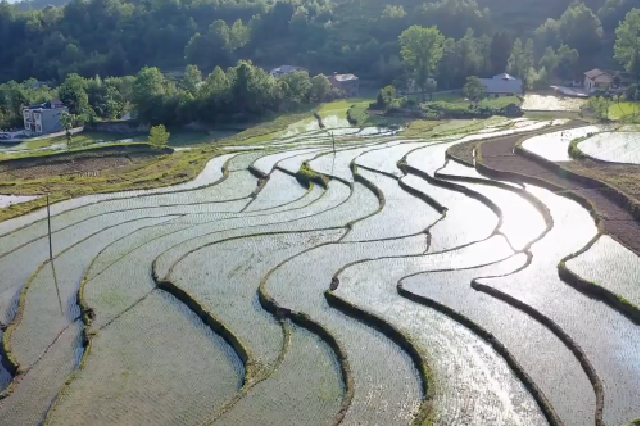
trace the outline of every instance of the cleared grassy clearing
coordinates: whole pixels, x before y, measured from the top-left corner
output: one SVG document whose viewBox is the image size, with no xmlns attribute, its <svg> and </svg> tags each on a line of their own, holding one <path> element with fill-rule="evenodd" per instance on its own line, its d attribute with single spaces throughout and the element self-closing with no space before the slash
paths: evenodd
<svg viewBox="0 0 640 426">
<path fill-rule="evenodd" d="M 389 424 L 408 423 L 412 415 L 417 411 L 421 398 L 420 377 L 410 357 L 382 333 L 364 323 L 347 316 L 327 305 L 323 293 L 329 287 L 333 273 L 347 262 L 389 254 L 414 254 L 422 252 L 424 240 L 421 236 L 404 239 L 362 243 L 326 245 L 300 255 L 286 262 L 265 278 L 264 293 L 280 307 L 307 314 L 310 319 L 318 323 L 332 335 L 343 348 L 348 360 L 354 387 L 353 399 L 347 410 L 343 424 Z"/>
<path fill-rule="evenodd" d="M 499 223 L 498 216 L 482 203 L 458 192 L 442 188 L 428 183 L 414 175 L 407 175 L 402 182 L 428 196 L 446 208 L 447 210 L 443 219 L 435 223 L 430 229 L 430 235 L 429 252 L 436 252 L 450 249 L 487 238 L 493 233 Z"/>
<path fill-rule="evenodd" d="M 613 103 L 609 106 L 609 118 L 616 120 L 623 120 L 632 122 L 637 120 L 637 116 L 640 111 L 640 106 L 638 103 L 630 102 L 619 102 Z"/>
<path fill-rule="evenodd" d="M 48 425 L 121 424 L 151 424 L 166 423 L 196 425 L 207 418 L 211 412 L 233 396 L 240 386 L 243 370 L 241 362 L 228 344 L 204 325 L 196 315 L 173 297 L 157 289 L 138 304 L 96 335 L 93 339 L 90 353 L 75 378 L 61 394 L 53 411 L 48 414 Z"/>
<path fill-rule="evenodd" d="M 229 425 L 252 426 L 257 424 L 290 426 L 323 424 L 339 410 L 343 395 L 343 388 L 340 375 L 340 367 L 335 355 L 323 340 L 305 329 L 288 323 L 291 333 L 289 345 L 283 361 L 272 376 L 249 390 L 247 394 L 226 413 L 216 420 L 213 425 Z"/>
<path fill-rule="evenodd" d="M 577 257 L 567 261 L 565 266 L 582 278 L 592 282 L 611 291 L 632 305 L 640 307 L 640 263 L 638 256 L 608 236 L 603 235 L 585 252 Z"/>
<path fill-rule="evenodd" d="M 600 131 L 602 127 L 596 126 L 586 126 L 578 128 L 571 129 L 560 132 L 551 132 L 529 138 L 523 141 L 521 146 L 525 150 L 533 153 L 550 161 L 571 161 L 569 154 L 569 145 L 572 140 L 585 137 L 589 134 Z"/>
<path fill-rule="evenodd" d="M 319 244 L 337 239 L 343 234 L 343 230 L 333 231 L 265 235 L 258 237 L 249 237 L 208 245 L 190 253 L 185 252 L 177 264 L 173 265 L 167 279 L 192 295 L 210 312 L 220 321 L 228 326 L 247 347 L 262 368 L 273 367 L 282 349 L 283 329 L 270 314 L 260 307 L 256 292 L 260 280 L 270 269 L 293 255 Z"/>
<path fill-rule="evenodd" d="M 458 184 L 478 193 L 490 199 L 499 207 L 502 214 L 502 223 L 499 231 L 504 234 L 511 244 L 516 250 L 522 250 L 533 241 L 544 233 L 546 229 L 546 224 L 543 216 L 530 201 L 525 199 L 516 193 L 509 190 L 489 185 L 466 182 L 458 182 Z"/>
<path fill-rule="evenodd" d="M 606 424 L 620 424 L 634 415 L 640 395 L 640 390 L 635 384 L 640 382 L 639 371 L 632 370 L 627 366 L 640 364 L 640 329 L 628 319 L 599 301 L 587 297 L 561 281 L 556 268 L 562 258 L 584 247 L 598 232 L 588 211 L 575 202 L 546 190 L 526 185 L 527 190 L 544 203 L 550 210 L 554 225 L 550 232 L 532 246 L 533 259 L 530 266 L 517 274 L 502 278 L 480 280 L 480 283 L 512 296 L 552 319 L 582 350 L 601 381 L 606 401 L 604 405 L 603 419 Z"/>
<path fill-rule="evenodd" d="M 355 224 L 344 241 L 352 241 L 378 239 L 404 236 L 425 231 L 433 223 L 440 218 L 440 214 L 425 202 L 405 192 L 394 179 L 375 173 L 359 169 L 358 174 L 381 190 L 385 198 L 385 205 L 380 213 Z M 421 212 L 417 216 L 415 212 Z"/>
<path fill-rule="evenodd" d="M 334 294 L 380 317 L 412 338 L 412 343 L 418 348 L 424 360 L 429 362 L 431 373 L 438 379 L 436 397 L 440 403 L 434 424 L 452 424 L 462 418 L 474 424 L 489 422 L 502 425 L 520 422 L 532 425 L 547 425 L 546 420 L 535 401 L 497 353 L 470 331 L 441 313 L 422 306 L 404 298 L 397 293 L 396 282 L 403 276 L 416 270 L 464 267 L 477 261 L 481 262 L 510 253 L 510 249 L 503 243 L 502 251 L 489 241 L 475 244 L 452 254 L 435 254 L 422 257 L 423 266 L 411 259 L 375 260 L 351 266 L 339 273 L 340 285 Z M 522 258 L 506 267 L 514 267 L 522 263 Z"/>
<path fill-rule="evenodd" d="M 454 271 L 428 272 L 406 277 L 399 281 L 399 291 L 405 296 L 445 313 L 460 322 L 460 317 L 465 318 L 475 326 L 471 329 L 477 334 L 476 326 L 482 328 L 488 336 L 493 336 L 492 346 L 511 366 L 522 380 L 524 373 L 529 380 L 549 401 L 558 418 L 568 425 L 578 425 L 593 424 L 595 397 L 587 377 L 572 353 L 551 331 L 525 313 L 489 295 L 471 288 L 471 281 L 478 277 L 509 274 L 526 264 L 526 256 L 521 254 L 498 263 L 478 268 Z M 562 366 L 562 374 L 556 374 L 558 364 Z M 515 323 L 518 331 L 513 333 Z"/>
</svg>

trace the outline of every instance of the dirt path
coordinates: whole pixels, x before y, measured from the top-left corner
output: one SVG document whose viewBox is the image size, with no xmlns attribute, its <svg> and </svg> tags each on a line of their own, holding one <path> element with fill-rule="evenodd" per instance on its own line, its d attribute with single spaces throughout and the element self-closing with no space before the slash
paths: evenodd
<svg viewBox="0 0 640 426">
<path fill-rule="evenodd" d="M 628 210 L 622 207 L 593 186 L 575 180 L 566 175 L 562 175 L 545 167 L 537 162 L 514 152 L 515 144 L 521 139 L 523 135 L 510 135 L 510 136 L 484 141 L 480 146 L 482 163 L 492 169 L 504 172 L 509 172 L 544 180 L 560 187 L 577 193 L 591 202 L 602 221 L 602 229 L 640 256 L 640 223 L 636 222 Z M 459 148 L 451 154 L 457 159 L 467 162 L 475 146 L 470 144 L 467 150 Z M 640 175 L 640 166 L 638 170 Z"/>
</svg>

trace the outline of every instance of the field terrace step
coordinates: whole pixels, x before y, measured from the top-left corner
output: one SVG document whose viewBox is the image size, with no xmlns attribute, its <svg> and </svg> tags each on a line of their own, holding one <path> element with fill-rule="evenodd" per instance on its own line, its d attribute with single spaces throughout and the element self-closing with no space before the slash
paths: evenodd
<svg viewBox="0 0 640 426">
<path fill-rule="evenodd" d="M 424 239 L 420 236 L 410 238 L 370 242 L 330 244 L 319 247 L 288 260 L 264 277 L 260 293 L 278 308 L 304 314 L 334 337 L 344 353 L 347 361 L 350 380 L 347 391 L 351 399 L 341 424 L 406 424 L 417 411 L 422 398 L 421 391 L 421 379 L 409 355 L 382 333 L 366 324 L 330 307 L 325 300 L 324 293 L 329 287 L 334 273 L 346 263 L 382 255 L 413 254 L 421 253 L 424 249 Z"/>
<path fill-rule="evenodd" d="M 547 224 L 543 215 L 530 201 L 508 188 L 502 188 L 484 184 L 465 182 L 458 182 L 458 184 L 480 194 L 494 202 L 500 210 L 502 215 L 502 222 L 499 229 L 501 233 L 505 235 L 515 250 L 522 250 L 526 248 L 535 240 L 545 233 L 547 228 Z"/>
<path fill-rule="evenodd" d="M 354 177 L 350 165 L 353 160 L 361 155 L 370 151 L 392 146 L 399 144 L 395 141 L 392 141 L 359 148 L 340 150 L 335 153 L 331 152 L 320 156 L 314 159 L 309 163 L 312 170 L 326 175 L 333 176 L 346 182 L 354 182 Z"/>
<path fill-rule="evenodd" d="M 397 162 L 411 151 L 428 144 L 427 142 L 417 142 L 415 143 L 404 143 L 367 152 L 357 157 L 355 161 L 356 165 L 363 166 L 377 171 L 383 173 L 397 177 L 401 177 L 403 174 L 397 167 Z"/>
<path fill-rule="evenodd" d="M 60 395 L 48 417 L 48 425 L 123 424 L 149 424 L 166 423 L 195 425 L 207 419 L 211 412 L 233 397 L 241 385 L 243 374 L 242 363 L 231 347 L 220 337 L 215 334 L 190 310 L 174 297 L 160 290 L 155 290 L 92 338 L 91 349 L 82 366 Z"/>
<path fill-rule="evenodd" d="M 294 233 L 274 233 L 258 236 L 248 235 L 237 239 L 208 242 L 202 246 L 184 253 L 171 267 L 165 279 L 188 292 L 217 319 L 228 326 L 253 355 L 254 359 L 263 369 L 274 368 L 283 346 L 282 340 L 283 336 L 282 328 L 271 315 L 260 307 L 257 297 L 257 290 L 261 279 L 269 270 L 288 258 L 322 243 L 338 240 L 346 231 L 340 229 L 331 231 L 317 231 Z"/>
<path fill-rule="evenodd" d="M 424 201 L 404 191 L 395 179 L 376 173 L 364 170 L 358 170 L 357 173 L 381 191 L 385 201 L 384 206 L 381 212 L 358 223 L 353 226 L 345 241 L 355 241 L 399 237 L 419 233 L 426 233 L 427 228 L 438 220 L 442 216 Z M 416 215 L 416 211 L 421 213 Z"/>
<path fill-rule="evenodd" d="M 343 387 L 339 364 L 335 354 L 321 338 L 306 329 L 287 322 L 290 333 L 289 344 L 281 364 L 271 377 L 252 388 L 235 404 L 209 424 L 216 425 L 224 425 L 253 426 L 257 424 L 291 426 L 315 425 L 328 423 L 340 409 L 343 398 Z"/>
<path fill-rule="evenodd" d="M 223 168 L 226 163 L 237 154 L 224 154 L 213 158 L 206 164 L 204 169 L 194 180 L 177 185 L 149 190 L 123 191 L 104 194 L 96 194 L 67 200 L 51 205 L 51 215 L 55 216 L 63 212 L 106 200 L 152 195 L 169 192 L 177 192 L 195 189 L 202 186 L 212 185 L 224 177 Z M 47 225 L 45 224 L 47 215 L 46 209 L 41 209 L 29 214 L 5 221 L 0 222 L 0 236 L 1 236 L 36 222 Z"/>
<path fill-rule="evenodd" d="M 598 233 L 590 213 L 576 202 L 541 188 L 526 185 L 526 189 L 548 206 L 553 220 L 553 228 L 539 241 L 532 245 L 532 264 L 516 274 L 500 278 L 480 279 L 477 289 L 490 292 L 496 290 L 539 312 L 549 318 L 571 339 L 573 348 L 581 348 L 585 368 L 592 368 L 591 379 L 599 399 L 594 409 L 602 410 L 604 424 L 620 424 L 638 415 L 640 396 L 640 342 L 640 328 L 620 313 L 600 301 L 586 296 L 562 281 L 558 275 L 558 263 L 565 257 L 583 248 Z"/>
<path fill-rule="evenodd" d="M 399 295 L 396 289 L 396 282 L 405 275 L 428 270 L 463 268 L 489 262 L 510 255 L 511 250 L 500 236 L 459 250 L 445 253 L 414 257 L 372 260 L 350 266 L 340 272 L 338 278 L 340 285 L 333 293 L 338 297 L 359 308 L 379 317 L 392 326 L 402 331 L 416 348 L 429 369 L 428 373 L 433 379 L 433 401 L 436 426 L 462 423 L 507 425 L 512 424 L 547 425 L 547 420 L 533 398 L 498 353 L 471 331 L 459 324 L 453 319 L 433 309 L 418 304 Z M 491 266 L 493 273 L 509 272 L 525 264 L 526 256 L 520 255 Z"/>
<path fill-rule="evenodd" d="M 282 206 L 288 204 L 304 197 L 307 191 L 294 177 L 281 171 L 275 170 L 269 174 L 269 179 L 262 190 L 258 193 L 256 197 L 244 210 L 246 212 L 268 209 Z"/>
<path fill-rule="evenodd" d="M 597 215 L 601 218 L 604 231 L 616 237 L 622 243 L 637 254 L 640 254 L 640 223 L 634 220 L 634 216 L 626 209 L 621 206 L 592 185 L 583 184 L 553 171 L 536 161 L 518 154 L 512 154 L 516 143 L 520 139 L 516 136 L 509 136 L 484 142 L 481 146 L 481 152 L 482 164 L 491 170 L 510 174 L 514 180 L 532 181 L 534 183 L 540 183 L 536 180 L 541 180 L 562 190 L 572 191 L 586 198 L 593 206 Z"/>
<path fill-rule="evenodd" d="M 22 368 L 27 368 L 36 363 L 49 346 L 65 328 L 80 317 L 80 310 L 76 300 L 80 282 L 86 267 L 104 246 L 143 227 L 168 222 L 167 217 L 159 219 L 145 219 L 121 224 L 80 241 L 77 245 L 69 246 L 64 252 L 57 254 L 53 262 L 45 264 L 30 277 L 20 301 L 19 312 L 14 329 L 9 342 L 13 355 Z"/>
<path fill-rule="evenodd" d="M 588 378 L 581 366 L 569 348 L 545 326 L 524 312 L 502 301 L 471 287 L 471 281 L 478 277 L 502 275 L 514 272 L 525 262 L 525 255 L 520 253 L 520 264 L 509 259 L 502 263 L 464 270 L 426 272 L 402 278 L 398 283 L 399 292 L 405 297 L 437 310 L 465 325 L 491 345 L 509 364 L 512 369 L 532 393 L 545 412 L 558 419 L 566 426 L 595 425 L 595 395 Z"/>
<path fill-rule="evenodd" d="M 18 385 L 13 388 L 7 398 L 0 400 L 0 416 L 3 424 L 12 425 L 36 425 L 41 423 L 55 398 L 68 377 L 76 368 L 80 361 L 83 352 L 82 337 L 82 325 L 81 321 L 76 321 L 56 340 L 49 350 L 50 354 L 46 356 L 31 369 L 22 376 Z"/>
<path fill-rule="evenodd" d="M 629 250 L 607 235 L 601 235 L 590 248 L 583 253 L 566 261 L 566 267 L 581 279 L 590 281 L 592 285 L 602 287 L 622 299 L 626 300 L 628 304 L 633 305 L 636 309 L 640 310 L 640 263 L 640 259 L 636 254 Z"/>
<path fill-rule="evenodd" d="M 457 191 L 440 187 L 413 175 L 408 175 L 402 178 L 401 182 L 423 193 L 447 209 L 443 218 L 435 223 L 429 230 L 430 237 L 428 251 L 435 252 L 451 249 L 485 239 L 495 233 L 500 223 L 499 216 L 482 202 Z"/>
</svg>

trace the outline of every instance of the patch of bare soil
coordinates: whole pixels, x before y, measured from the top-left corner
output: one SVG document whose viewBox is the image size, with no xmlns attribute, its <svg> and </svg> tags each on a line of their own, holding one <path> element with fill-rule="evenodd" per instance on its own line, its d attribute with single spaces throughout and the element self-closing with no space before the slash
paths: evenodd
<svg viewBox="0 0 640 426">
<path fill-rule="evenodd" d="M 105 158 L 85 158 L 74 161 L 51 163 L 39 165 L 16 168 L 1 174 L 23 179 L 37 179 L 52 176 L 58 176 L 62 175 L 71 176 L 98 176 L 107 172 L 125 172 L 131 170 L 132 166 L 138 167 L 148 162 L 150 158 L 139 158 L 133 159 L 125 157 L 109 157 Z"/>
</svg>

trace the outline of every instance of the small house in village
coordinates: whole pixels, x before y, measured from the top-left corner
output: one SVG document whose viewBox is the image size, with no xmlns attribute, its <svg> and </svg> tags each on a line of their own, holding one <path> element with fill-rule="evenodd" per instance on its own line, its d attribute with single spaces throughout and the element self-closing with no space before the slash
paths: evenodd
<svg viewBox="0 0 640 426">
<path fill-rule="evenodd" d="M 631 73 L 606 70 L 596 68 L 584 73 L 584 79 L 583 86 L 586 91 L 591 93 L 596 91 L 614 89 L 624 90 L 634 81 Z"/>
<path fill-rule="evenodd" d="M 64 130 L 60 120 L 63 112 L 69 111 L 57 98 L 43 104 L 27 106 L 23 110 L 24 126 L 27 133 L 39 135 L 56 132 Z"/>
<path fill-rule="evenodd" d="M 522 79 L 513 77 L 507 73 L 502 73 L 490 78 L 479 78 L 485 88 L 486 93 L 490 95 L 501 95 L 524 94 L 524 87 Z"/>
<path fill-rule="evenodd" d="M 280 67 L 274 68 L 270 71 L 270 75 L 273 77 L 279 77 L 285 74 L 286 74 L 297 71 L 305 71 L 305 69 L 304 68 L 291 65 L 281 65 Z"/>
<path fill-rule="evenodd" d="M 343 74 L 335 73 L 328 77 L 329 80 L 332 85 L 345 93 L 347 97 L 354 97 L 359 95 L 359 78 L 355 74 L 351 73 Z"/>
</svg>

